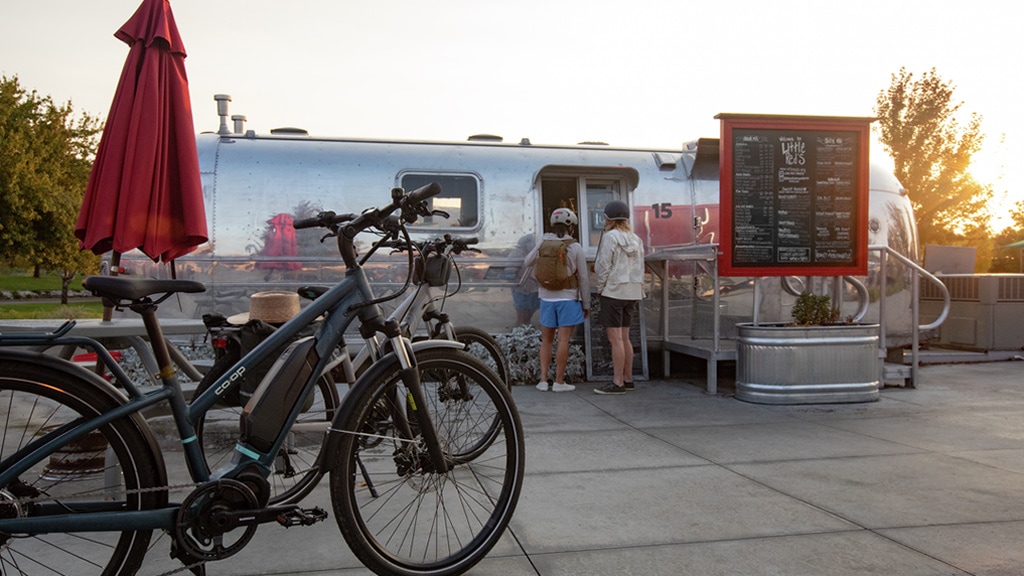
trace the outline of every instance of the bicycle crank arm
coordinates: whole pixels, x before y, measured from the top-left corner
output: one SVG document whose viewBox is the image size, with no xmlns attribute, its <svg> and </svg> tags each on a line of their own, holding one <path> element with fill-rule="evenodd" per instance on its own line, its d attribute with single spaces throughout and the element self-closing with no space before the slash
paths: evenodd
<svg viewBox="0 0 1024 576">
<path fill-rule="evenodd" d="M 239 527 L 255 525 L 272 522 L 277 522 L 286 528 L 299 525 L 307 526 L 326 519 L 328 515 L 326 511 L 318 507 L 303 509 L 296 505 L 263 508 L 254 510 L 223 511 L 212 514 L 210 518 L 210 526 L 216 526 L 216 532 L 226 533 Z"/>
</svg>

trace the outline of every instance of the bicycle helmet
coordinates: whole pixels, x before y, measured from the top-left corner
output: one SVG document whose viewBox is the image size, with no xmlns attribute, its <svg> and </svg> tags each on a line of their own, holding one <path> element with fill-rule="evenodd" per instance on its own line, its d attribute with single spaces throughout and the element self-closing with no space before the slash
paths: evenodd
<svg viewBox="0 0 1024 576">
<path fill-rule="evenodd" d="M 628 220 L 629 216 L 629 208 L 623 201 L 614 200 L 607 204 L 604 209 L 604 213 L 607 220 Z"/>
<path fill-rule="evenodd" d="M 550 220 L 551 225 L 562 224 L 569 226 L 578 226 L 578 219 L 576 214 L 571 209 L 565 208 L 558 208 L 551 213 Z"/>
</svg>

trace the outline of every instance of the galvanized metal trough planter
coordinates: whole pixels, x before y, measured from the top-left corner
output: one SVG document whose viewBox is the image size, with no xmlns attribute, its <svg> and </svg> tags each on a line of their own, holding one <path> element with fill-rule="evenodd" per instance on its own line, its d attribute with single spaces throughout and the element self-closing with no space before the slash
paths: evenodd
<svg viewBox="0 0 1024 576">
<path fill-rule="evenodd" d="M 880 362 L 878 354 L 879 325 L 875 324 L 832 325 L 826 326 L 796 326 L 779 323 L 758 324 L 738 323 L 736 397 L 744 401 L 766 404 L 809 404 L 869 402 L 878 400 L 880 384 Z"/>
</svg>

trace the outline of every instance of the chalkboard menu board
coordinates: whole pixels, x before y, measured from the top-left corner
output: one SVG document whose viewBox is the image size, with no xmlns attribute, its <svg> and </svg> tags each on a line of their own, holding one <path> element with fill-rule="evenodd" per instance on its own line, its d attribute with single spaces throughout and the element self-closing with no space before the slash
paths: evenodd
<svg viewBox="0 0 1024 576">
<path fill-rule="evenodd" d="M 720 274 L 724 276 L 841 275 L 865 275 L 867 270 L 868 128 L 871 119 L 855 118 L 729 115 L 719 115 L 722 121 L 720 184 L 722 218 Z"/>
</svg>

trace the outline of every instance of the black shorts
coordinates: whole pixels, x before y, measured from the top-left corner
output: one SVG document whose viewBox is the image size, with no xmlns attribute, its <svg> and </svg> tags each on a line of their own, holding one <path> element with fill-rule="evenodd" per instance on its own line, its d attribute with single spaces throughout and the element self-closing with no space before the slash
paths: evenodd
<svg viewBox="0 0 1024 576">
<path fill-rule="evenodd" d="M 600 312 L 600 321 L 606 328 L 629 327 L 632 323 L 633 316 L 636 314 L 638 301 L 634 300 L 622 300 L 608 297 L 601 295 L 600 300 L 601 309 Z"/>
</svg>

